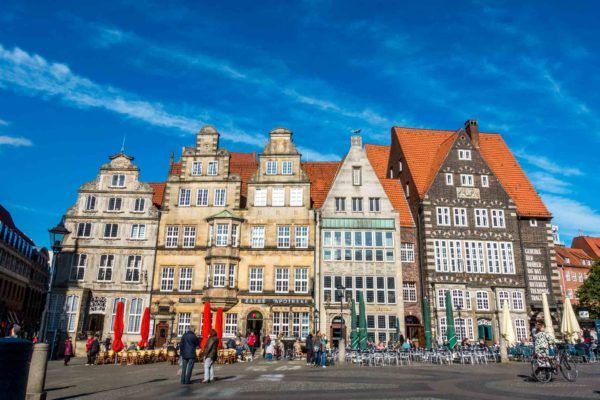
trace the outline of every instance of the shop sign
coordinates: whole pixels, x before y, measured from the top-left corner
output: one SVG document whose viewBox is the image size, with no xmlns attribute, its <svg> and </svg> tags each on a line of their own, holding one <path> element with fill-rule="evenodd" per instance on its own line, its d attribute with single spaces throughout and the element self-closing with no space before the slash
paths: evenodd
<svg viewBox="0 0 600 400">
<path fill-rule="evenodd" d="M 312 300 L 306 299 L 302 299 L 278 298 L 274 299 L 248 298 L 244 298 L 240 300 L 244 304 L 255 304 L 278 305 L 310 305 Z"/>
<path fill-rule="evenodd" d="M 195 298 L 179 298 L 179 303 L 195 303 Z"/>
</svg>

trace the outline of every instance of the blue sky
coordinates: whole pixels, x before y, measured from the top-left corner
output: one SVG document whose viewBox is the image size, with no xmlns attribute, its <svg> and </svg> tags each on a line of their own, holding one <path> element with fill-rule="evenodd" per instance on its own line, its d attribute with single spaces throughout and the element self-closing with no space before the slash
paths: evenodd
<svg viewBox="0 0 600 400">
<path fill-rule="evenodd" d="M 222 145 L 233 151 L 260 151 L 271 128 L 282 125 L 294 130 L 294 138 L 307 160 L 339 159 L 348 149 L 350 130 L 361 128 L 366 142 L 387 144 L 392 125 L 450 129 L 458 129 L 468 117 L 478 119 L 482 131 L 501 132 L 550 208 L 566 242 L 579 233 L 600 235 L 600 177 L 598 165 L 600 134 L 599 24 L 600 5 L 593 2 L 485 2 L 481 1 L 435 2 L 352 2 L 348 1 L 248 2 L 114 2 L 97 7 L 93 2 L 35 2 L 4 0 L 0 16 L 0 202 L 11 211 L 19 227 L 40 244 L 47 244 L 47 231 L 75 200 L 78 186 L 93 179 L 109 155 L 118 151 L 125 136 L 127 152 L 135 156 L 145 181 L 165 180 L 170 153 L 180 154 L 182 146 L 194 144 L 193 134 L 205 123 L 214 124 L 222 134 Z"/>
</svg>

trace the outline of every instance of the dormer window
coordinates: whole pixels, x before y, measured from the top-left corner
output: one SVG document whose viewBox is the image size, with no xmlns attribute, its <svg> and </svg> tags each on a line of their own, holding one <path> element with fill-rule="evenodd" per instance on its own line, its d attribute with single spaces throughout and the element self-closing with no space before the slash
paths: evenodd
<svg viewBox="0 0 600 400">
<path fill-rule="evenodd" d="M 208 169 L 207 174 L 213 176 L 217 175 L 218 173 L 218 162 L 216 161 L 212 161 L 208 163 Z"/>
<path fill-rule="evenodd" d="M 473 175 L 469 174 L 461 174 L 461 185 L 464 186 L 472 187 L 474 186 L 474 182 Z"/>
<path fill-rule="evenodd" d="M 484 187 L 489 187 L 489 180 L 488 175 L 481 175 L 481 186 Z"/>
<path fill-rule="evenodd" d="M 202 173 L 202 162 L 200 161 L 194 161 L 192 164 L 192 168 L 191 175 L 196 176 L 203 174 Z"/>
<path fill-rule="evenodd" d="M 565 263 L 568 264 L 570 264 L 571 263 L 569 258 L 567 256 L 565 259 Z"/>
<path fill-rule="evenodd" d="M 453 174 L 451 173 L 446 173 L 445 176 L 446 185 L 448 185 L 452 186 L 453 184 Z"/>
<path fill-rule="evenodd" d="M 362 183 L 361 168 L 360 166 L 356 166 L 354 167 L 353 168 L 353 176 L 352 174 L 353 180 L 353 185 L 356 186 L 360 186 Z"/>
<path fill-rule="evenodd" d="M 125 185 L 125 175 L 121 174 L 114 174 L 116 175 L 112 175 L 111 186 L 116 187 L 124 187 Z"/>
<path fill-rule="evenodd" d="M 283 161 L 282 164 L 282 174 L 285 175 L 292 175 L 292 161 Z"/>
<path fill-rule="evenodd" d="M 471 160 L 471 150 L 459 149 L 458 152 L 459 156 L 459 160 Z"/>
<path fill-rule="evenodd" d="M 275 161 L 267 161 L 266 166 L 266 174 L 269 175 L 276 175 L 277 173 L 277 162 Z"/>
<path fill-rule="evenodd" d="M 535 219 L 530 219 L 529 222 L 530 226 L 533 227 L 537 227 L 537 220 Z"/>
</svg>

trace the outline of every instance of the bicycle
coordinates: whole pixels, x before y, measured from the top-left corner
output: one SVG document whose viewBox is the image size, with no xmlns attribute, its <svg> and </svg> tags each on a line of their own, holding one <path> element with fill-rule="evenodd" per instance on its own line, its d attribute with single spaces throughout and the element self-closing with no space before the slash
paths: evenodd
<svg viewBox="0 0 600 400">
<path fill-rule="evenodd" d="M 558 353 L 554 356 L 547 356 L 534 353 L 531 363 L 533 376 L 538 382 L 545 383 L 549 382 L 553 379 L 554 375 L 558 375 L 559 370 L 565 379 L 570 382 L 575 382 L 578 376 L 578 370 L 576 364 L 572 361 L 570 356 L 564 347 L 558 347 Z"/>
</svg>

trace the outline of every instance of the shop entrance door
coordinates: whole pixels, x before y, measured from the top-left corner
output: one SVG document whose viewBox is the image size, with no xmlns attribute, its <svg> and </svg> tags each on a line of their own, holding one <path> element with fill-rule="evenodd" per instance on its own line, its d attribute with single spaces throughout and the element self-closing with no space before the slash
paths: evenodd
<svg viewBox="0 0 600 400">
<path fill-rule="evenodd" d="M 257 338 L 257 346 L 262 345 L 261 336 L 263 325 L 263 318 L 262 314 L 258 311 L 252 311 L 247 314 L 246 334 L 247 336 L 250 332 L 254 332 Z"/>
</svg>

